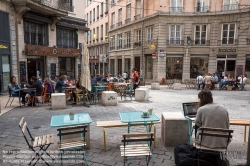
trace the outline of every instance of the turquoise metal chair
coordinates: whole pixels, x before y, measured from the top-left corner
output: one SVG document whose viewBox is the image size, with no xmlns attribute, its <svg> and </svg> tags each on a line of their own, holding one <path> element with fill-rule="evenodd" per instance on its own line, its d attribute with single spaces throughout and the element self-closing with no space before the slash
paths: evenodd
<svg viewBox="0 0 250 166">
<path fill-rule="evenodd" d="M 126 101 L 126 93 L 127 94 L 131 95 L 130 96 L 131 101 L 132 99 L 133 85 L 131 82 L 129 89 L 122 90 L 120 91 L 121 101 L 122 99 L 122 93 L 124 93 L 125 95 L 124 97 Z"/>
</svg>

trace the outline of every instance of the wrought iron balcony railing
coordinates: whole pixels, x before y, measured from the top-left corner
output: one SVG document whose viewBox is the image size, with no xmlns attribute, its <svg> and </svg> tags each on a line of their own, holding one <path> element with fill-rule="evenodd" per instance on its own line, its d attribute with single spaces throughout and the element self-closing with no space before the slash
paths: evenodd
<svg viewBox="0 0 250 166">
<path fill-rule="evenodd" d="M 110 26 L 110 29 L 114 29 L 115 28 L 115 24 L 114 24 Z"/>
<path fill-rule="evenodd" d="M 140 19 L 141 17 L 140 13 L 139 15 L 134 16 L 134 17 L 136 21 Z"/>
<path fill-rule="evenodd" d="M 120 27 L 122 25 L 122 21 L 121 21 L 117 23 L 117 27 Z"/>
<path fill-rule="evenodd" d="M 34 2 L 38 3 L 42 5 L 48 6 L 56 9 L 67 11 L 74 12 L 74 6 L 70 6 L 72 5 L 66 0 L 31 0 Z"/>
<path fill-rule="evenodd" d="M 115 50 L 115 46 L 111 46 L 113 47 L 110 47 L 110 50 Z"/>
<path fill-rule="evenodd" d="M 196 45 L 202 45 L 205 46 L 203 45 L 208 46 L 210 45 L 210 40 L 192 40 L 192 43 L 190 44 L 198 46 Z"/>
<path fill-rule="evenodd" d="M 132 44 L 128 43 L 124 45 L 124 49 L 129 48 L 132 46 L 130 45 Z"/>
<path fill-rule="evenodd" d="M 122 45 L 121 44 L 117 46 L 117 50 L 122 49 Z"/>
<path fill-rule="evenodd" d="M 232 4 L 228 5 L 224 5 L 222 6 L 222 10 L 225 11 L 238 10 L 239 6 L 239 4 Z"/>
<path fill-rule="evenodd" d="M 173 13 L 182 13 L 184 10 L 184 8 L 182 7 L 170 7 L 170 12 Z"/>
<path fill-rule="evenodd" d="M 218 45 L 238 45 L 238 40 L 237 39 L 233 39 L 225 40 L 227 39 L 223 40 L 225 39 L 221 40 L 218 40 Z"/>
<path fill-rule="evenodd" d="M 210 6 L 199 6 L 195 7 L 195 12 L 209 12 L 210 10 Z"/>
<path fill-rule="evenodd" d="M 129 18 L 125 20 L 125 24 L 127 24 L 131 22 L 131 18 Z"/>
<path fill-rule="evenodd" d="M 167 40 L 167 45 L 184 45 L 184 40 Z"/>
</svg>

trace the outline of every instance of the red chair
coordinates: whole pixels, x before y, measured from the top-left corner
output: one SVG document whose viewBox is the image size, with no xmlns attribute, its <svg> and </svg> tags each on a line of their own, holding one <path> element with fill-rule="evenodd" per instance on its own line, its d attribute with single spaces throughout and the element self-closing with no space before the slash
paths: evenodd
<svg viewBox="0 0 250 166">
<path fill-rule="evenodd" d="M 34 104 L 34 100 L 37 99 L 41 98 L 42 100 L 43 105 L 46 97 L 46 93 L 48 88 L 48 85 L 45 85 L 43 89 L 43 91 L 41 95 L 42 96 L 34 96 L 32 99 L 32 108 Z M 38 103 L 39 103 L 39 102 L 38 101 Z"/>
</svg>

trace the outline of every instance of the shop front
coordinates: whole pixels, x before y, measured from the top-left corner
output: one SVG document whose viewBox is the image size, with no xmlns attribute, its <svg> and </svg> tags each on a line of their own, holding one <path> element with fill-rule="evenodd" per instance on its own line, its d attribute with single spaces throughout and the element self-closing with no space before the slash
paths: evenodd
<svg viewBox="0 0 250 166">
<path fill-rule="evenodd" d="M 209 56 L 207 55 L 191 55 L 190 58 L 190 78 L 197 78 L 197 76 L 201 74 L 202 76 L 207 73 L 208 73 L 208 62 Z"/>
<path fill-rule="evenodd" d="M 235 73 L 236 63 L 236 56 L 238 55 L 217 55 L 217 70 L 219 73 L 220 77 L 230 74 L 231 79 L 236 77 Z"/>
<path fill-rule="evenodd" d="M 175 79 L 182 80 L 183 68 L 183 55 L 179 54 L 181 55 L 167 55 L 166 60 L 166 79 Z"/>
<path fill-rule="evenodd" d="M 52 79 L 56 75 L 67 75 L 69 80 L 70 79 L 75 79 L 77 75 L 76 74 L 75 70 L 77 65 L 76 64 L 76 58 L 79 58 L 80 54 L 80 50 L 79 49 L 69 48 L 61 48 L 51 47 L 32 45 L 28 44 L 25 46 L 26 52 L 25 50 L 27 57 L 27 66 L 28 72 L 27 70 L 28 76 L 29 78 L 33 76 L 41 77 L 42 79 L 47 75 L 49 75 Z M 22 76 L 22 73 L 19 74 Z"/>
</svg>

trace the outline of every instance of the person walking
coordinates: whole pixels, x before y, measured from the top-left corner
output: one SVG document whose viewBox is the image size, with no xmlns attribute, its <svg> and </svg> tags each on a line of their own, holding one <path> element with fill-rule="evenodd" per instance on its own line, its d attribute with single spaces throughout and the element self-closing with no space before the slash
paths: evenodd
<svg viewBox="0 0 250 166">
<path fill-rule="evenodd" d="M 197 90 L 200 90 L 200 86 L 203 86 L 203 78 L 201 74 L 199 74 L 197 78 L 197 82 L 198 88 Z"/>
<path fill-rule="evenodd" d="M 209 72 L 206 76 L 205 74 L 204 81 L 206 88 L 210 89 L 211 84 L 212 82 L 212 78 Z"/>
<path fill-rule="evenodd" d="M 133 74 L 132 77 L 133 89 L 135 90 L 137 87 L 139 83 L 138 84 L 139 80 L 138 82 L 139 76 L 139 75 L 136 68 L 133 68 L 132 71 Z"/>
</svg>

